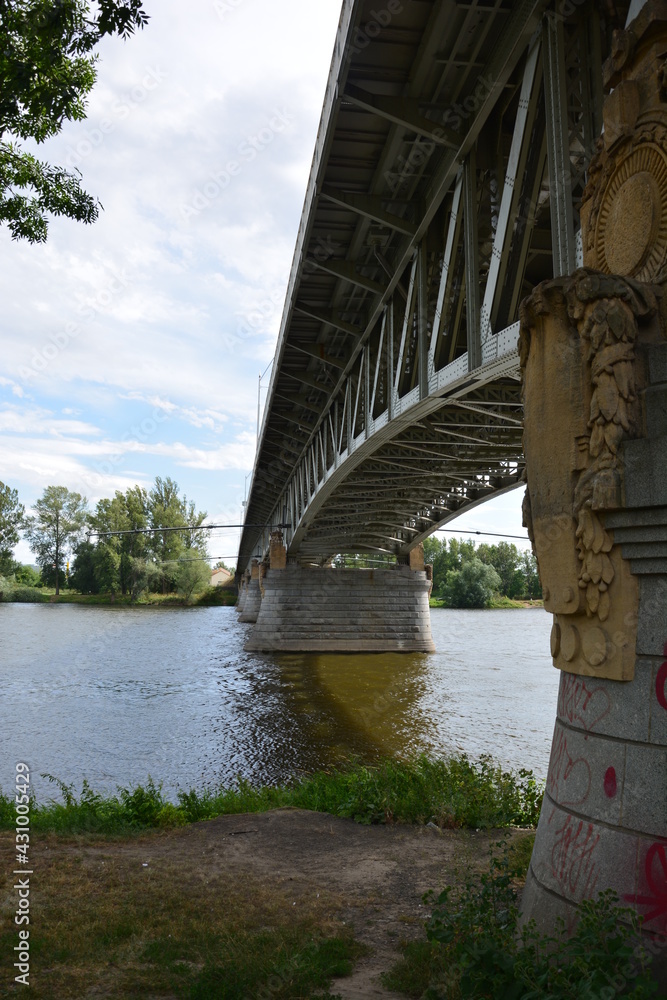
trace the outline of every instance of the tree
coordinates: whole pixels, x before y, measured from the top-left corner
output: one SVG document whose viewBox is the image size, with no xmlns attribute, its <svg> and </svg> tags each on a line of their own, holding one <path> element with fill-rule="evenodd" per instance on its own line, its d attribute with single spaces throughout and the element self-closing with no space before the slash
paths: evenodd
<svg viewBox="0 0 667 1000">
<path fill-rule="evenodd" d="M 522 555 L 522 569 L 525 582 L 524 589 L 524 593 L 527 598 L 531 600 L 542 597 L 542 589 L 537 565 L 537 561 L 532 551 L 525 550 Z"/>
<path fill-rule="evenodd" d="M 132 591 L 135 571 L 134 560 L 145 557 L 147 545 L 146 536 L 140 532 L 148 524 L 148 497 L 145 489 L 136 485 L 124 493 L 117 491 L 112 499 L 103 499 L 98 502 L 95 512 L 91 519 L 91 527 L 98 532 L 138 532 L 98 538 L 95 557 L 92 564 L 96 577 L 96 586 L 99 590 L 115 592 L 118 588 L 123 595 Z"/>
<path fill-rule="evenodd" d="M 178 563 L 174 574 L 178 593 L 189 602 L 193 595 L 200 592 L 210 585 L 211 577 L 211 571 L 208 562 L 193 558 L 183 560 Z"/>
<path fill-rule="evenodd" d="M 60 591 L 61 573 L 67 550 L 75 545 L 80 538 L 88 516 L 87 501 L 79 494 L 61 486 L 47 486 L 34 508 L 35 514 L 25 519 L 25 536 L 36 556 L 46 581 L 51 571 L 55 577 L 56 596 Z"/>
<path fill-rule="evenodd" d="M 17 584 L 30 587 L 37 587 L 42 586 L 43 582 L 40 573 L 30 565 L 24 565 L 16 563 L 14 567 L 14 577 Z"/>
<path fill-rule="evenodd" d="M 99 213 L 100 203 L 82 189 L 80 175 L 45 163 L 23 150 L 16 140 L 34 139 L 38 144 L 58 133 L 66 120 L 80 120 L 86 117 L 86 99 L 96 80 L 94 48 L 105 35 L 117 35 L 126 38 L 147 24 L 148 19 L 140 0 L 98 0 L 94 6 L 84 0 L 0 0 L 0 223 L 7 222 L 13 239 L 25 238 L 32 242 L 43 242 L 47 236 L 49 215 L 62 215 L 87 223 L 95 221 Z"/>
<path fill-rule="evenodd" d="M 477 548 L 477 556 L 481 561 L 494 567 L 501 579 L 500 592 L 510 598 L 520 597 L 525 591 L 525 577 L 523 572 L 521 555 L 515 545 L 502 540 L 498 544 L 491 545 L 484 543 Z"/>
<path fill-rule="evenodd" d="M 95 547 L 90 541 L 82 541 L 75 547 L 75 559 L 72 573 L 70 575 L 70 586 L 83 594 L 98 594 L 99 590 L 95 572 Z"/>
<path fill-rule="evenodd" d="M 461 570 L 450 570 L 447 574 L 446 579 L 441 595 L 446 605 L 455 608 L 483 608 L 488 606 L 494 593 L 498 591 L 501 582 L 498 574 L 494 568 L 475 557 L 463 564 Z"/>
<path fill-rule="evenodd" d="M 149 543 L 156 561 L 164 567 L 162 582 L 162 592 L 166 593 L 175 587 L 175 579 L 172 564 L 176 563 L 187 554 L 204 558 L 207 554 L 207 532 L 192 529 L 201 525 L 207 516 L 206 512 L 197 512 L 194 503 L 180 497 L 178 484 L 169 477 L 156 477 L 155 483 L 148 496 L 148 502 L 151 528 L 158 529 L 152 534 Z M 183 526 L 183 531 L 172 530 Z"/>
<path fill-rule="evenodd" d="M 0 575 L 10 575 L 14 568 L 12 557 L 13 549 L 19 540 L 19 531 L 22 525 L 24 514 L 24 507 L 19 502 L 17 490 L 11 488 L 0 481 Z"/>
</svg>

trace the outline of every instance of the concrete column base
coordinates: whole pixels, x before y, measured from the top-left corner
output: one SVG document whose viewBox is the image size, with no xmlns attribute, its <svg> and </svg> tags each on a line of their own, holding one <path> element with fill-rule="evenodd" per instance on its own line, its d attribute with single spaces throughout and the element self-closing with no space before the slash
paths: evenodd
<svg viewBox="0 0 667 1000">
<path fill-rule="evenodd" d="M 434 652 L 428 598 L 431 585 L 425 572 L 415 572 L 406 567 L 388 570 L 341 570 L 288 568 L 280 570 L 269 569 L 263 580 L 264 594 L 255 627 L 245 647 L 246 651 L 337 652 Z"/>
</svg>

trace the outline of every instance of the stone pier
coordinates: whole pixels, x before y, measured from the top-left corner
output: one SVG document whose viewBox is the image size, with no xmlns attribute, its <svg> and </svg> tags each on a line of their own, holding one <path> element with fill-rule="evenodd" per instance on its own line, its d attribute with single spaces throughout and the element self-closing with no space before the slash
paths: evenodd
<svg viewBox="0 0 667 1000">
<path fill-rule="evenodd" d="M 546 792 L 522 906 L 523 919 L 534 918 L 542 931 L 553 933 L 560 916 L 570 931 L 576 924 L 580 902 L 610 888 L 642 917 L 645 945 L 655 953 L 654 970 L 659 983 L 667 985 L 667 354 L 665 285 L 667 277 L 667 5 L 651 0 L 617 43 L 606 73 L 606 85 L 614 88 L 605 105 L 604 141 L 591 166 L 581 215 L 585 267 L 569 277 L 544 283 L 523 303 L 520 344 L 525 406 L 524 448 L 527 464 L 525 519 L 538 559 L 546 609 L 554 614 L 551 645 L 554 664 L 562 673 Z"/>
<path fill-rule="evenodd" d="M 305 568 L 287 565 L 285 547 L 277 534 L 271 539 L 270 564 L 262 579 L 262 599 L 255 627 L 244 648 L 249 651 L 434 652 L 430 626 L 429 598 L 431 582 L 423 561 L 423 550 L 420 545 L 411 560 L 411 565 L 378 570 L 366 569 Z"/>
<path fill-rule="evenodd" d="M 260 589 L 260 565 L 258 559 L 253 559 L 251 564 L 250 577 L 247 583 L 242 610 L 239 619 L 241 622 L 252 623 L 256 622 L 260 609 L 262 596 Z"/>
<path fill-rule="evenodd" d="M 247 590 L 248 578 L 246 573 L 244 573 L 239 580 L 238 587 L 238 594 L 236 606 L 236 609 L 239 614 L 243 611 L 247 594 Z"/>
</svg>

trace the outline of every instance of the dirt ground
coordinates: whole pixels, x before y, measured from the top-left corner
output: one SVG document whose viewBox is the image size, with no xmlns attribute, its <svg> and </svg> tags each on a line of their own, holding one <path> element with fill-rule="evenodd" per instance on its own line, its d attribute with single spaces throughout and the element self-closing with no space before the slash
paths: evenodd
<svg viewBox="0 0 667 1000">
<path fill-rule="evenodd" d="M 423 935 L 422 927 L 427 911 L 421 898 L 428 889 L 438 890 L 455 880 L 465 867 L 486 868 L 489 846 L 499 839 L 498 831 L 441 831 L 433 827 L 393 826 L 362 826 L 330 815 L 299 810 L 285 809 L 265 813 L 222 817 L 175 830 L 159 831 L 131 840 L 74 843 L 49 837 L 48 865 L 58 865 L 58 854 L 70 856 L 76 851 L 85 867 L 93 868 L 112 856 L 117 862 L 147 865 L 154 871 L 162 866 L 177 867 L 184 884 L 235 881 L 244 875 L 286 892 L 293 906 L 324 896 L 334 911 L 331 917 L 352 927 L 356 938 L 370 948 L 366 957 L 360 960 L 352 976 L 335 981 L 331 990 L 347 1000 L 367 1000 L 396 997 L 382 987 L 379 977 L 399 958 L 399 943 Z"/>
</svg>

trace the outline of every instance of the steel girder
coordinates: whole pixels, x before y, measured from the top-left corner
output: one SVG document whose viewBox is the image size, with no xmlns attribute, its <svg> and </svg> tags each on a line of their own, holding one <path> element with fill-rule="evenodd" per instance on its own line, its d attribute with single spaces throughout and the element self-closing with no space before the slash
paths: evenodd
<svg viewBox="0 0 667 1000">
<path fill-rule="evenodd" d="M 577 255 L 578 205 L 585 179 L 584 169 L 600 127 L 602 54 L 608 51 L 612 29 L 623 25 L 628 3 L 583 3 L 567 18 L 560 5 L 542 0 L 389 4 L 379 12 L 368 0 L 345 0 L 291 275 L 246 512 L 247 524 L 267 527 L 243 529 L 238 569 L 266 550 L 271 526 L 286 523 L 289 555 L 303 561 L 326 561 L 334 552 L 380 551 L 403 557 L 414 544 L 462 512 L 520 483 L 522 472 L 521 411 L 516 344 L 519 301 L 537 282 L 571 267 Z"/>
</svg>

